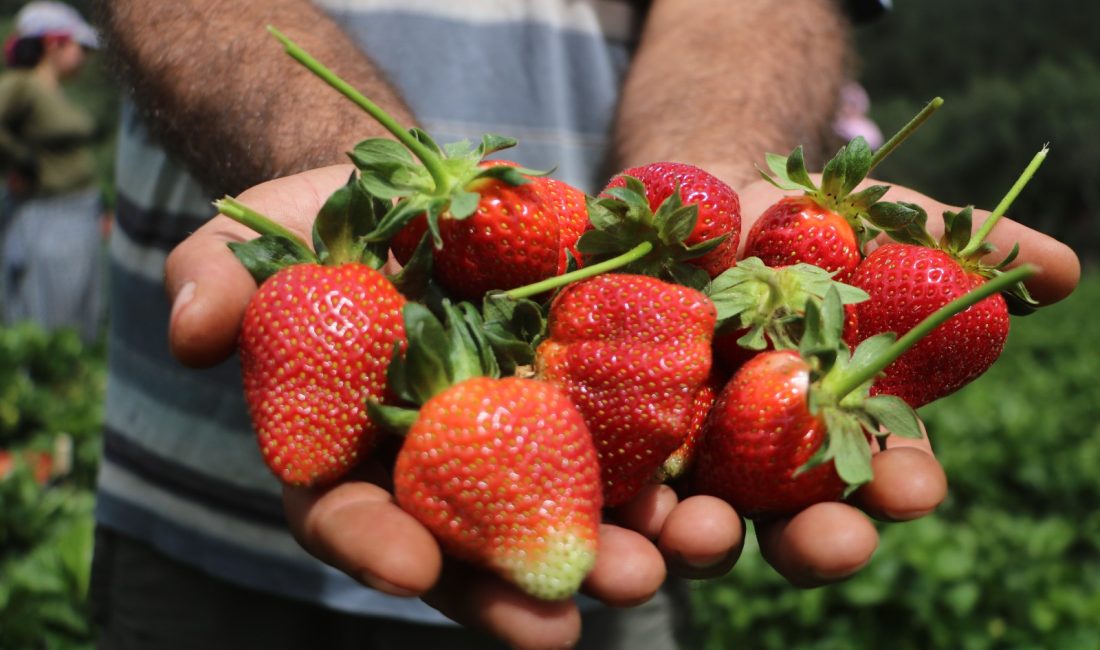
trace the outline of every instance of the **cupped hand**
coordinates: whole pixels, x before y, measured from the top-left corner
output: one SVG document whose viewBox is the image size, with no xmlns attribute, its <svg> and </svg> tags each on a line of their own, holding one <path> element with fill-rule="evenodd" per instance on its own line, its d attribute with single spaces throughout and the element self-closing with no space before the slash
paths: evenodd
<svg viewBox="0 0 1100 650">
<path fill-rule="evenodd" d="M 284 507 L 292 533 L 306 550 L 373 589 L 397 596 L 418 597 L 461 624 L 483 630 L 516 648 L 565 647 L 580 635 L 580 614 L 574 601 L 546 602 L 532 598 L 499 578 L 446 559 L 429 531 L 396 505 L 381 464 L 359 468 L 353 478 L 327 489 L 285 488 Z M 695 571 L 725 572 L 736 558 L 743 536 L 740 520 L 729 506 L 716 500 L 679 502 L 667 487 L 646 491 L 627 507 L 635 516 L 601 526 L 599 559 L 582 588 L 587 595 L 615 607 L 633 606 L 651 598 L 666 578 L 665 555 Z M 223 361 L 233 353 L 246 305 L 257 286 L 226 244 L 251 239 L 257 234 L 224 216 L 216 216 L 171 252 L 166 264 L 166 289 L 173 304 L 170 323 L 170 343 L 173 354 L 185 365 L 203 368 Z M 308 242 L 314 216 L 327 197 L 346 182 L 352 168 L 334 165 L 265 183 L 240 194 L 239 201 L 280 222 Z M 715 535 L 699 535 L 700 525 Z"/>
</svg>

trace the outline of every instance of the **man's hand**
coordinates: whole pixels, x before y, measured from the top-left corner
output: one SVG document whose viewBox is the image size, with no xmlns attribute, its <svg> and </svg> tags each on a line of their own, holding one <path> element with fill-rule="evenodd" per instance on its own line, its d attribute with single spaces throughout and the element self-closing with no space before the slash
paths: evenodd
<svg viewBox="0 0 1100 650">
<path fill-rule="evenodd" d="M 285 489 L 284 506 L 293 533 L 306 550 L 370 587 L 395 595 L 420 597 L 460 623 L 484 630 L 517 648 L 561 647 L 580 636 L 580 615 L 574 602 L 547 603 L 530 597 L 494 576 L 445 560 L 432 535 L 394 502 L 381 464 L 363 469 L 363 474 L 326 490 Z M 664 557 L 700 576 L 724 573 L 735 562 L 744 538 L 741 521 L 729 506 L 715 499 L 700 497 L 679 502 L 669 487 L 650 489 L 623 509 L 622 522 L 602 525 L 598 562 L 583 586 L 585 593 L 612 606 L 632 606 L 650 599 L 667 577 Z M 204 225 L 170 254 L 166 266 L 166 289 L 173 303 L 169 339 L 174 354 L 183 364 L 201 368 L 226 360 L 235 349 L 240 323 L 256 284 L 225 244 L 254 238 L 257 234 L 221 215 Z M 330 194 L 345 183 L 351 167 L 335 165 L 258 185 L 239 196 L 240 201 L 279 221 L 308 241 L 314 215 Z"/>
</svg>

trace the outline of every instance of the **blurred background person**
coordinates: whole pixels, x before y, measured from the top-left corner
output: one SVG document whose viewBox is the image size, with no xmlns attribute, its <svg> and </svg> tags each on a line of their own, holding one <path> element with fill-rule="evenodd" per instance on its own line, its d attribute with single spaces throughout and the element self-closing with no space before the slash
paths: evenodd
<svg viewBox="0 0 1100 650">
<path fill-rule="evenodd" d="M 38 1 L 26 4 L 16 16 L 14 32 L 5 44 L 6 69 L 0 77 L 0 165 L 7 176 L 4 237 L 0 267 L 2 271 L 3 315 L 6 324 L 30 320 L 50 330 L 74 327 L 87 343 L 97 339 L 102 321 L 102 205 L 91 148 L 100 133 L 92 114 L 69 97 L 62 86 L 83 67 L 88 50 L 99 46 L 96 32 L 74 8 L 60 2 Z"/>
</svg>

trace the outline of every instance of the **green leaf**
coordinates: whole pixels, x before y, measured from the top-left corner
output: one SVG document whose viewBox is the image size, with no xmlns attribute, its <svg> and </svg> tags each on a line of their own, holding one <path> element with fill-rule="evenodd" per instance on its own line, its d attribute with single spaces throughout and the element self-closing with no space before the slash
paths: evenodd
<svg viewBox="0 0 1100 650">
<path fill-rule="evenodd" d="M 902 437 L 914 439 L 921 439 L 923 435 L 917 413 L 903 400 L 893 395 L 879 395 L 865 399 L 863 408 L 889 432 Z"/>
<path fill-rule="evenodd" d="M 480 195 L 475 192 L 470 192 L 459 190 L 452 193 L 449 209 L 449 213 L 453 218 L 461 220 L 467 218 L 476 212 L 480 202 Z"/>
<path fill-rule="evenodd" d="M 431 278 L 433 262 L 432 244 L 427 232 L 421 238 L 408 261 L 398 272 L 389 278 L 401 294 L 411 299 L 417 300 L 422 298 L 426 295 Z"/>
<path fill-rule="evenodd" d="M 804 158 L 803 147 L 799 144 L 786 159 L 785 167 L 786 177 L 795 183 L 805 188 L 811 189 L 817 189 L 807 170 Z"/>
<path fill-rule="evenodd" d="M 837 473 L 848 487 L 847 494 L 860 485 L 870 482 L 873 477 L 871 462 L 871 450 L 862 426 L 856 418 L 840 409 L 830 408 L 825 410 L 824 417 L 828 433 L 830 452 Z"/>
<path fill-rule="evenodd" d="M 367 403 L 367 412 L 371 421 L 388 433 L 403 436 L 416 421 L 419 414 L 418 410 L 395 406 L 386 405 L 374 399 L 370 399 Z"/>
<path fill-rule="evenodd" d="M 674 244 L 683 242 L 694 230 L 697 222 L 698 214 L 698 205 L 686 205 L 667 212 L 659 209 L 655 219 L 657 226 L 659 240 L 666 244 Z M 672 200 L 672 196 L 678 197 L 678 193 L 673 193 L 668 200 Z"/>
<path fill-rule="evenodd" d="M 959 212 L 945 211 L 943 215 L 945 228 L 945 236 L 949 250 L 956 251 L 961 251 L 969 244 L 972 234 L 973 206 L 967 206 Z"/>
<path fill-rule="evenodd" d="M 845 204 L 860 214 L 866 214 L 870 208 L 882 198 L 888 190 L 890 186 L 882 185 L 873 185 L 862 190 L 854 194 L 850 194 L 845 200 Z"/>
<path fill-rule="evenodd" d="M 621 243 L 620 239 L 610 232 L 603 230 L 588 230 L 577 241 L 576 248 L 579 252 L 587 256 L 595 256 L 611 254 L 616 254 L 621 252 Z"/>
<path fill-rule="evenodd" d="M 514 147 L 519 143 L 515 138 L 493 134 L 484 134 L 478 152 L 480 158 L 495 152 Z"/>
<path fill-rule="evenodd" d="M 418 127 L 412 127 L 407 130 L 410 135 L 437 156 L 445 157 L 445 154 L 431 135 Z"/>
<path fill-rule="evenodd" d="M 229 242 L 228 246 L 253 277 L 257 284 L 261 284 L 267 279 L 282 269 L 294 264 L 320 262 L 316 257 L 310 258 L 304 257 L 301 244 L 288 238 L 276 235 L 265 235 L 246 242 Z"/>
<path fill-rule="evenodd" d="M 391 371 L 396 366 L 401 368 L 404 386 L 393 386 L 395 377 L 391 375 L 391 389 L 402 398 L 416 404 L 421 404 L 450 385 L 449 347 L 449 339 L 442 324 L 425 306 L 409 301 L 403 309 L 408 343 L 403 363 L 390 362 Z"/>
</svg>

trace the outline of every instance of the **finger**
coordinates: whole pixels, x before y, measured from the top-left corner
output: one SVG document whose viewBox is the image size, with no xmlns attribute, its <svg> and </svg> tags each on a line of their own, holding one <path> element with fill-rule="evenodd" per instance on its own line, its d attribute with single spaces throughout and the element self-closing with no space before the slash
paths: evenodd
<svg viewBox="0 0 1100 650">
<path fill-rule="evenodd" d="M 1047 235 L 1007 218 L 1002 218 L 987 237 L 987 241 L 995 246 L 995 251 L 984 258 L 990 263 L 999 262 L 1018 243 L 1020 247 L 1019 256 L 1008 267 L 1014 267 L 1028 262 L 1039 267 L 1041 271 L 1024 282 L 1033 297 L 1041 304 L 1050 304 L 1063 299 L 1071 293 L 1079 282 L 1081 271 L 1080 259 L 1069 246 Z M 989 212 L 975 212 L 975 228 L 989 216 Z"/>
<path fill-rule="evenodd" d="M 679 502 L 674 488 L 664 484 L 654 484 L 645 487 L 630 501 L 613 509 L 610 516 L 617 523 L 640 534 L 654 541 L 659 535 L 666 519 Z"/>
<path fill-rule="evenodd" d="M 726 502 L 714 497 L 701 495 L 690 497 L 679 503 L 667 518 L 657 543 L 668 564 L 671 572 L 681 577 L 697 579 L 710 578 L 723 575 L 731 569 L 740 556 L 744 541 L 744 525 L 742 519 Z"/>
<path fill-rule="evenodd" d="M 815 504 L 790 518 L 756 523 L 756 529 L 762 556 L 793 585 L 808 588 L 840 581 L 851 576 L 869 562 L 878 544 L 878 534 L 868 517 L 852 506 L 842 503 L 828 502 Z"/>
<path fill-rule="evenodd" d="M 929 514 L 941 504 L 947 495 L 947 477 L 942 467 L 931 452 L 926 440 L 891 439 L 886 450 L 876 454 L 872 457 L 873 480 L 856 491 L 851 498 L 853 502 L 874 518 L 885 521 L 907 521 Z"/>
<path fill-rule="evenodd" d="M 165 268 L 165 287 L 172 305 L 169 327 L 170 346 L 177 359 L 189 366 L 206 367 L 223 361 L 233 352 L 241 320 L 248 301 L 255 289 L 255 282 L 225 244 L 232 241 L 247 241 L 258 234 L 222 215 L 213 218 L 174 249 L 168 257 Z M 348 178 L 350 166 L 336 166 L 311 171 L 262 184 L 242 193 L 238 198 L 248 206 L 284 224 L 308 242 L 312 221 L 324 200 Z"/>
<path fill-rule="evenodd" d="M 635 531 L 609 524 L 601 524 L 600 529 L 600 544 L 596 563 L 584 582 L 583 589 L 585 593 L 611 606 L 622 607 L 634 606 L 646 602 L 656 593 L 667 576 L 664 558 L 651 541 Z"/>
<path fill-rule="evenodd" d="M 573 647 L 581 634 L 581 618 L 575 603 L 570 599 L 559 601 L 543 601 L 525 594 L 514 586 L 497 577 L 458 562 L 447 563 L 438 585 L 424 596 L 424 601 L 461 625 L 482 631 L 502 641 L 511 648 L 526 650 Z"/>
<path fill-rule="evenodd" d="M 284 487 L 284 507 L 291 531 L 304 548 L 324 562 L 346 573 L 364 584 L 389 594 L 404 596 L 418 595 L 427 591 L 438 579 L 442 562 L 441 552 L 431 533 L 410 515 L 399 508 L 385 489 L 368 482 L 353 481 L 339 484 L 328 490 Z"/>
</svg>

